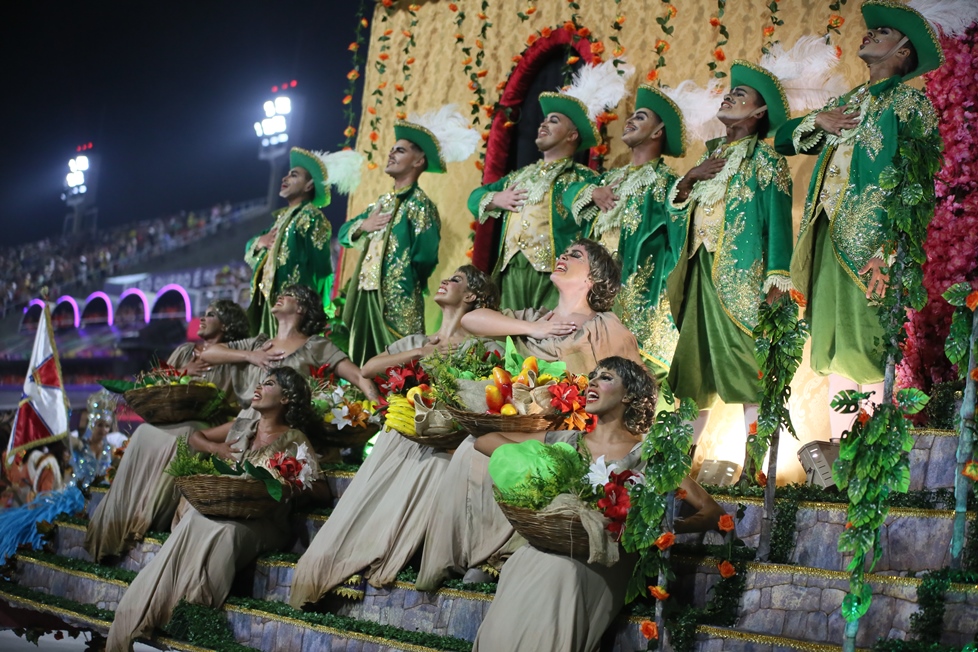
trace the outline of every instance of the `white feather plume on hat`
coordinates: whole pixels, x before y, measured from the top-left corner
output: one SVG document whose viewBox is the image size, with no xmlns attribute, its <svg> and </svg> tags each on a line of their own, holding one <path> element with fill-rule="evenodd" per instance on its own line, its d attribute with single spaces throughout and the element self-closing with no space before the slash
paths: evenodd
<svg viewBox="0 0 978 652">
<path fill-rule="evenodd" d="M 788 51 L 779 43 L 774 43 L 769 52 L 761 57 L 759 65 L 773 74 L 782 83 L 791 111 L 798 112 L 821 108 L 830 98 L 840 96 L 848 90 L 845 80 L 839 75 L 831 75 L 832 71 L 839 62 L 835 47 L 827 43 L 823 37 L 812 35 L 804 35 Z"/>
<path fill-rule="evenodd" d="M 618 59 L 618 66 L 615 60 L 609 60 L 597 65 L 587 65 L 580 67 L 574 75 L 571 85 L 561 92 L 582 102 L 588 110 L 588 118 L 593 122 L 603 111 L 615 107 L 627 95 L 626 82 L 634 73 L 634 67 Z"/>
<path fill-rule="evenodd" d="M 978 20 L 978 3 L 974 0 L 912 0 L 907 6 L 917 11 L 934 27 L 937 33 L 949 37 L 956 37 L 962 35 L 971 24 Z"/>
<path fill-rule="evenodd" d="M 676 104 L 682 113 L 690 140 L 706 141 L 726 135 L 726 127 L 717 119 L 716 115 L 722 100 L 723 88 L 717 79 L 711 78 L 706 87 L 701 87 L 691 80 L 684 81 L 674 88 L 663 86 L 659 89 Z"/>
<path fill-rule="evenodd" d="M 459 112 L 454 104 L 447 104 L 439 109 L 422 114 L 409 114 L 407 121 L 428 130 L 435 138 L 443 160 L 446 164 L 466 160 L 475 152 L 481 141 L 481 137 L 477 131 L 471 128 L 469 120 Z"/>
<path fill-rule="evenodd" d="M 335 187 L 338 192 L 345 195 L 352 193 L 360 184 L 362 168 L 365 158 L 361 153 L 354 150 L 342 150 L 335 152 L 312 151 L 311 153 L 321 161 L 327 170 L 327 183 Z"/>
</svg>

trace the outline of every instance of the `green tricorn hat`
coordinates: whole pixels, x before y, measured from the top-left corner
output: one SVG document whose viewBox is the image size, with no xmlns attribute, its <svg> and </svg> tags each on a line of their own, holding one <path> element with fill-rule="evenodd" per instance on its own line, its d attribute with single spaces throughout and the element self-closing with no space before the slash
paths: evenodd
<svg viewBox="0 0 978 652">
<path fill-rule="evenodd" d="M 308 172 L 314 183 L 314 196 L 311 203 L 315 206 L 320 208 L 329 205 L 331 198 L 330 187 L 328 181 L 329 177 L 325 163 L 316 153 L 297 147 L 293 147 L 290 152 L 290 167 L 302 167 Z"/>
<path fill-rule="evenodd" d="M 868 29 L 876 29 L 882 27 L 889 27 L 899 31 L 906 36 L 916 52 L 918 64 L 916 68 L 904 75 L 902 79 L 906 81 L 938 68 L 944 63 L 945 58 L 936 33 L 927 19 L 917 10 L 909 6 L 888 0 L 869 0 L 861 6 L 862 15 Z"/>
<path fill-rule="evenodd" d="M 635 109 L 644 108 L 654 112 L 664 123 L 665 139 L 662 152 L 667 156 L 676 157 L 683 157 L 686 152 L 686 129 L 681 111 L 674 101 L 663 93 L 659 88 L 646 84 L 642 84 L 637 88 Z"/>
<path fill-rule="evenodd" d="M 769 128 L 767 134 L 761 134 L 761 138 L 773 135 L 780 126 L 787 122 L 789 115 L 789 106 L 783 86 L 777 78 L 769 71 L 760 66 L 744 60 L 737 60 L 732 63 L 730 74 L 730 87 L 747 86 L 757 91 L 762 97 L 767 107 L 767 114 L 769 122 Z"/>
<path fill-rule="evenodd" d="M 444 173 L 447 169 L 446 163 L 442 157 L 437 139 L 431 131 L 422 126 L 402 120 L 397 120 L 394 126 L 395 138 L 407 140 L 422 149 L 426 157 L 427 165 L 425 171 L 436 173 Z"/>
<path fill-rule="evenodd" d="M 567 94 L 555 92 L 542 92 L 539 97 L 539 101 L 544 114 L 558 113 L 567 117 L 572 122 L 579 132 L 579 142 L 577 152 L 597 146 L 600 137 L 596 124 L 589 119 L 588 109 L 582 101 Z"/>
</svg>

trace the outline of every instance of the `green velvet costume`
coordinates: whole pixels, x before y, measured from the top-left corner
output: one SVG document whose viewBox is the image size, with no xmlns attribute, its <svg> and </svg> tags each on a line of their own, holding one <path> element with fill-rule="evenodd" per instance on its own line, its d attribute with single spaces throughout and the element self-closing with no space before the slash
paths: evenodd
<svg viewBox="0 0 978 652">
<path fill-rule="evenodd" d="M 677 173 L 659 158 L 640 166 L 626 166 L 605 172 L 595 183 L 580 182 L 571 185 L 564 193 L 564 202 L 576 220 L 586 225 L 587 236 L 619 252 L 622 262 L 622 289 L 617 298 L 615 309 L 625 326 L 636 336 L 642 356 L 654 373 L 663 377 L 668 372 L 678 337 L 665 292 L 665 280 L 674 267 L 684 238 L 685 223 L 677 213 L 670 214 L 666 207 L 666 191 L 677 181 Z M 601 212 L 591 199 L 595 187 L 617 184 L 616 190 L 619 200 L 610 212 Z M 613 244 L 617 232 L 617 248 Z"/>
<path fill-rule="evenodd" d="M 583 235 L 584 228 L 569 212 L 563 203 L 563 196 L 568 186 L 577 182 L 594 182 L 597 178 L 596 173 L 568 157 L 548 163 L 540 160 L 508 175 L 491 184 L 476 189 L 469 195 L 468 208 L 480 223 L 489 218 L 503 219 L 498 256 L 493 277 L 501 291 L 501 309 L 554 308 L 559 295 L 549 278 L 558 256 Z M 523 224 L 529 227 L 527 249 L 515 253 L 507 261 L 507 231 L 513 219 L 520 219 L 519 214 L 489 208 L 495 193 L 517 186 L 528 191 L 524 212 L 541 208 L 548 211 L 548 223 L 543 232 L 539 232 L 524 219 Z M 550 206 L 539 206 L 548 201 Z"/>
<path fill-rule="evenodd" d="M 675 185 L 670 194 L 669 210 L 682 216 L 685 236 L 676 266 L 667 281 L 668 297 L 680 334 L 668 381 L 678 396 L 693 398 L 702 410 L 710 408 L 718 395 L 727 403 L 757 403 L 759 396 L 758 367 L 753 355 L 754 342 L 751 333 L 757 322 L 759 304 L 773 285 L 785 291 L 791 288 L 788 272 L 791 253 L 791 176 L 785 159 L 755 135 L 719 147 L 719 156 L 728 159 L 728 164 L 712 181 L 698 181 L 685 204 L 674 204 Z M 704 246 L 695 247 L 703 233 L 694 234 L 694 215 L 699 203 L 707 210 L 721 205 L 724 213 L 718 229 L 713 253 Z M 719 140 L 707 143 L 708 155 L 716 150 Z"/>
<path fill-rule="evenodd" d="M 277 322 L 270 311 L 278 291 L 286 285 L 297 284 L 310 287 L 322 296 L 324 308 L 331 309 L 332 264 L 330 252 L 331 228 L 330 223 L 320 210 L 308 201 L 294 207 L 287 207 L 274 212 L 275 221 L 271 227 L 249 241 L 245 249 L 245 260 L 253 270 L 249 311 L 252 334 L 262 333 L 274 338 L 277 332 Z M 274 228 L 278 230 L 272 247 L 265 249 L 256 248 L 256 241 Z"/>
<path fill-rule="evenodd" d="M 883 223 L 887 192 L 880 188 L 879 177 L 896 155 L 898 137 L 912 117 L 917 119 L 929 134 L 937 130 L 937 116 L 927 97 L 895 76 L 872 85 L 863 84 L 842 97 L 828 109 L 847 105 L 861 111 L 860 124 L 839 137 L 828 134 L 814 125 L 818 112 L 788 122 L 779 129 L 774 146 L 783 154 L 809 153 L 820 154 L 811 180 L 791 269 L 794 286 L 808 297 L 807 317 L 811 322 L 812 341 L 811 366 L 819 375 L 839 374 L 863 385 L 883 381 L 884 356 L 880 340 L 883 336 L 876 309 L 866 297 L 868 275 L 858 273 L 874 256 L 885 260 L 889 252 L 884 240 Z"/>
<path fill-rule="evenodd" d="M 343 224 L 339 231 L 339 241 L 342 246 L 361 250 L 354 274 L 349 283 L 342 319 L 350 330 L 349 356 L 359 366 L 394 342 L 408 335 L 425 332 L 423 297 L 427 292 L 428 279 L 437 264 L 440 239 L 440 220 L 437 207 L 415 183 L 404 188 L 386 194 L 360 214 Z M 360 224 L 366 219 L 378 203 L 382 212 L 393 216 L 386 228 L 373 234 L 364 234 L 359 231 Z M 382 239 L 374 243 L 379 256 L 379 260 L 368 260 L 372 238 Z"/>
</svg>

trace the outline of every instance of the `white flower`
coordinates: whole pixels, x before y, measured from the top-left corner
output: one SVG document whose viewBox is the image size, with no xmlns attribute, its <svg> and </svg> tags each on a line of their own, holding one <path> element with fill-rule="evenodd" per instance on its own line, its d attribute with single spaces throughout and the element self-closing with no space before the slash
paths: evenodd
<svg viewBox="0 0 978 652">
<path fill-rule="evenodd" d="M 331 414 L 330 423 L 336 426 L 338 430 L 342 430 L 346 426 L 351 424 L 351 420 L 347 418 L 349 414 L 349 407 L 345 405 L 340 406 L 332 409 Z"/>
<path fill-rule="evenodd" d="M 626 485 L 644 485 L 646 480 L 644 473 L 637 471 L 633 471 L 634 475 L 631 476 L 625 481 Z"/>
<path fill-rule="evenodd" d="M 302 463 L 301 469 L 297 478 L 302 488 L 308 488 L 317 476 L 316 471 L 316 460 L 315 455 L 311 455 L 307 445 L 303 443 L 299 445 L 296 455 L 296 459 Z"/>
<path fill-rule="evenodd" d="M 610 481 L 610 474 L 618 468 L 618 465 L 613 463 L 608 465 L 605 464 L 605 456 L 602 455 L 590 465 L 587 480 L 593 488 L 601 488 Z"/>
</svg>

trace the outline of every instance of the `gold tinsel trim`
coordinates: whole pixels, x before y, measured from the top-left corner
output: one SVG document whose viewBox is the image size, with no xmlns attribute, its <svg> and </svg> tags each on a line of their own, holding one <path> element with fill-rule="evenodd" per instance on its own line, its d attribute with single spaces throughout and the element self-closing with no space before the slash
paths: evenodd
<svg viewBox="0 0 978 652">
<path fill-rule="evenodd" d="M 498 579 L 500 576 L 500 570 L 494 566 L 488 563 L 483 565 L 479 569 L 491 576 Z"/>
<path fill-rule="evenodd" d="M 920 508 L 891 507 L 888 514 L 895 517 L 942 519 L 949 520 L 955 518 L 955 512 L 951 510 L 939 510 Z M 840 512 L 846 512 L 849 504 L 817 501 L 802 501 L 798 503 L 799 509 L 803 509 Z M 741 504 L 753 506 L 763 506 L 763 499 L 755 497 L 740 497 L 721 495 L 715 495 L 715 499 L 718 503 Z M 973 511 L 968 513 L 969 518 L 973 515 Z"/>
<path fill-rule="evenodd" d="M 911 429 L 912 434 L 916 436 L 925 436 L 948 437 L 957 437 L 959 432 L 953 430 L 925 428 L 923 429 Z"/>
<path fill-rule="evenodd" d="M 365 591 L 346 587 L 341 585 L 330 590 L 329 593 L 345 599 L 354 600 L 363 600 L 365 597 Z"/>
<path fill-rule="evenodd" d="M 58 527 L 63 527 L 68 529 L 72 529 L 82 531 L 87 531 L 87 526 L 68 522 L 56 519 L 54 524 Z"/>
<path fill-rule="evenodd" d="M 14 559 L 21 563 L 34 565 L 82 579 L 111 584 L 123 587 L 128 587 L 129 583 L 113 578 L 104 578 L 88 572 L 71 569 L 56 565 L 51 563 L 20 555 L 15 555 Z"/>
<path fill-rule="evenodd" d="M 435 591 L 430 593 L 437 595 L 446 597 L 486 602 L 492 601 L 494 595 L 457 589 L 445 588 L 440 588 Z M 418 590 L 414 584 L 398 581 L 394 585 L 397 589 L 409 590 L 420 593 L 426 593 Z"/>
<path fill-rule="evenodd" d="M 696 628 L 697 633 L 719 638 L 740 640 L 757 644 L 784 647 L 810 652 L 836 652 L 843 650 L 841 646 L 823 643 L 815 643 L 782 637 L 722 628 L 706 625 L 701 625 Z"/>
<path fill-rule="evenodd" d="M 287 567 L 294 568 L 296 564 L 292 562 L 281 560 L 269 560 L 259 559 L 255 561 L 256 566 L 273 567 Z"/>
<path fill-rule="evenodd" d="M 92 486 L 88 488 L 90 493 L 95 493 L 106 494 L 109 489 L 108 487 L 96 486 Z"/>
<path fill-rule="evenodd" d="M 56 606 L 46 604 L 4 592 L 0 589 L 0 598 L 9 604 L 23 606 L 42 613 L 47 613 L 80 622 L 97 627 L 103 630 L 108 630 L 111 624 L 110 622 L 94 618 Z"/>
<path fill-rule="evenodd" d="M 392 643 L 400 650 L 411 652 L 438 652 L 435 649 L 406 643 L 397 642 L 374 636 L 333 628 L 283 616 L 232 605 L 225 605 L 226 611 L 293 625 L 305 629 L 353 640 L 373 643 L 390 647 Z"/>
<path fill-rule="evenodd" d="M 341 478 L 347 478 L 351 479 L 355 477 L 355 472 L 349 471 L 341 471 L 335 470 L 333 471 L 328 471 L 324 472 L 324 477 Z"/>
</svg>

